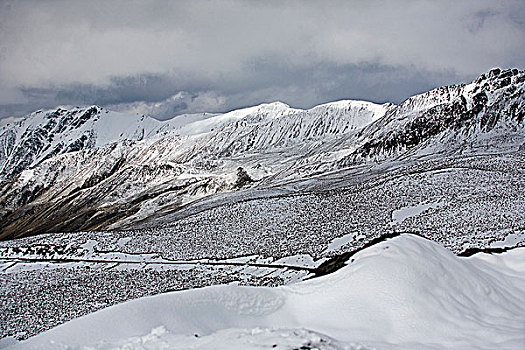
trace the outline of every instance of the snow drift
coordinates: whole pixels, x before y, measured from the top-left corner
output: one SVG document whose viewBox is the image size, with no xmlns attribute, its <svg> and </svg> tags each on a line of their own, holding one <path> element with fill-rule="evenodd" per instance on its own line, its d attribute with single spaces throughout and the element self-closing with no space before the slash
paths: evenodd
<svg viewBox="0 0 525 350">
<path fill-rule="evenodd" d="M 365 249 L 355 255 L 346 267 L 330 275 L 284 287 L 270 288 L 225 285 L 165 294 L 127 302 L 72 321 L 13 346 L 9 349 L 145 349 L 250 349 L 273 348 L 365 349 L 371 347 L 382 349 L 522 349 L 525 343 L 525 248 L 518 248 L 500 255 L 478 254 L 469 258 L 459 258 L 438 244 L 416 236 L 403 235 Z"/>
</svg>

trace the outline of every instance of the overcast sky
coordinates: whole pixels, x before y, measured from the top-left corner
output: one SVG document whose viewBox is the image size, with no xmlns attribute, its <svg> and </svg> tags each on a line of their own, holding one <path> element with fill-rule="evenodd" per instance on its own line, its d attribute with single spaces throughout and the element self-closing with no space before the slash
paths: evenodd
<svg viewBox="0 0 525 350">
<path fill-rule="evenodd" d="M 240 107 L 279 100 L 296 107 L 306 108 L 321 103 L 341 99 L 362 99 L 378 102 L 400 102 L 411 95 L 446 84 L 467 82 L 493 67 L 525 69 L 525 0 L 464 0 L 423 1 L 419 0 L 381 1 L 366 0 L 330 1 L 83 1 L 14 1 L 0 0 L 0 117 L 21 115 L 37 109 L 66 105 L 98 104 L 115 109 L 151 114 L 162 119 L 176 114 L 205 111 L 226 111 Z"/>
</svg>

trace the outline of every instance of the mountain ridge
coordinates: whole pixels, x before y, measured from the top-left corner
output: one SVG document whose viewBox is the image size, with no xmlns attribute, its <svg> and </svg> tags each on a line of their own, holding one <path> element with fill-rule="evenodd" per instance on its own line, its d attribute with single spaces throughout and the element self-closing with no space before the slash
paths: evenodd
<svg viewBox="0 0 525 350">
<path fill-rule="evenodd" d="M 525 72 L 514 69 L 505 70 L 495 69 L 482 75 L 471 83 L 442 87 L 409 98 L 399 105 L 387 104 L 380 105 L 364 101 L 343 100 L 324 104 L 305 110 L 293 108 L 281 102 L 268 103 L 220 114 L 199 114 L 182 116 L 163 122 L 142 116 L 133 116 L 131 126 L 122 131 L 112 122 L 94 131 L 85 125 L 96 125 L 106 117 L 125 117 L 95 106 L 81 109 L 34 113 L 32 117 L 50 116 L 41 128 L 26 128 L 27 135 L 14 133 L 22 142 L 15 147 L 12 129 L 4 125 L 0 131 L 3 184 L 0 191 L 2 238 L 42 232 L 113 228 L 131 225 L 164 208 L 172 210 L 203 197 L 226 191 L 235 191 L 243 187 L 264 188 L 274 184 L 305 179 L 313 175 L 360 165 L 387 161 L 403 157 L 407 159 L 487 152 L 518 152 L 524 141 Z M 44 141 L 50 138 L 52 147 L 62 146 L 57 152 L 45 153 Z M 24 141 L 30 151 L 17 158 L 14 149 L 23 150 Z M 251 180 L 239 182 L 239 173 Z M 15 125 L 24 125 L 24 120 Z"/>
</svg>

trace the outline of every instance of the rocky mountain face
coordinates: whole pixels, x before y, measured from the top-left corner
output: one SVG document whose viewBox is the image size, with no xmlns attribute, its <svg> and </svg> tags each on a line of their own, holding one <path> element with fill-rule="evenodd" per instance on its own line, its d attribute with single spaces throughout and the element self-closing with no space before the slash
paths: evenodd
<svg viewBox="0 0 525 350">
<path fill-rule="evenodd" d="M 494 69 L 480 77 L 470 84 L 442 87 L 420 95 L 409 98 L 396 108 L 391 110 L 379 121 L 361 130 L 357 136 L 359 147 L 350 155 L 339 163 L 344 166 L 371 160 L 383 160 L 417 147 L 420 154 L 422 145 L 430 148 L 429 152 L 466 152 L 469 148 L 479 152 L 481 148 L 490 146 L 515 147 L 515 142 L 524 143 L 522 129 L 525 116 L 524 84 L 525 78 L 523 71 Z M 495 141 L 500 138 L 504 140 Z"/>
<path fill-rule="evenodd" d="M 34 113 L 15 124 L 4 126 L 0 131 L 0 182 L 0 238 L 4 239 L 45 232 L 70 231 L 130 227 L 158 212 L 172 212 L 193 201 L 216 193 L 247 188 L 262 188 L 307 178 L 312 175 L 370 163 L 394 160 L 412 161 L 423 158 L 485 152 L 517 152 L 525 141 L 524 121 L 525 105 L 525 71 L 495 69 L 468 84 L 443 87 L 409 98 L 398 106 L 390 104 L 379 105 L 361 101 L 339 101 L 304 110 L 295 109 L 278 102 L 238 110 L 223 114 L 200 114 L 180 116 L 163 123 L 150 118 L 112 112 L 96 106 Z"/>
</svg>

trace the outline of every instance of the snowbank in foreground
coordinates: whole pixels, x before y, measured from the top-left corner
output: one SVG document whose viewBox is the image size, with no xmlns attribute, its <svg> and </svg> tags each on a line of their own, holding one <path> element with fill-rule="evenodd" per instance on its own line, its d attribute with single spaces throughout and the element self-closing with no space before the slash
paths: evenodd
<svg viewBox="0 0 525 350">
<path fill-rule="evenodd" d="M 355 255 L 348 266 L 330 275 L 289 286 L 277 288 L 261 288 L 226 285 L 172 293 L 130 301 L 72 321 L 14 346 L 10 349 L 259 349 L 267 348 L 291 349 L 303 346 L 322 349 L 419 349 L 423 348 L 478 349 L 523 349 L 525 342 L 525 248 L 519 248 L 497 256 L 479 254 L 469 258 L 459 258 L 435 243 L 416 236 L 404 235 L 378 244 Z"/>
</svg>

